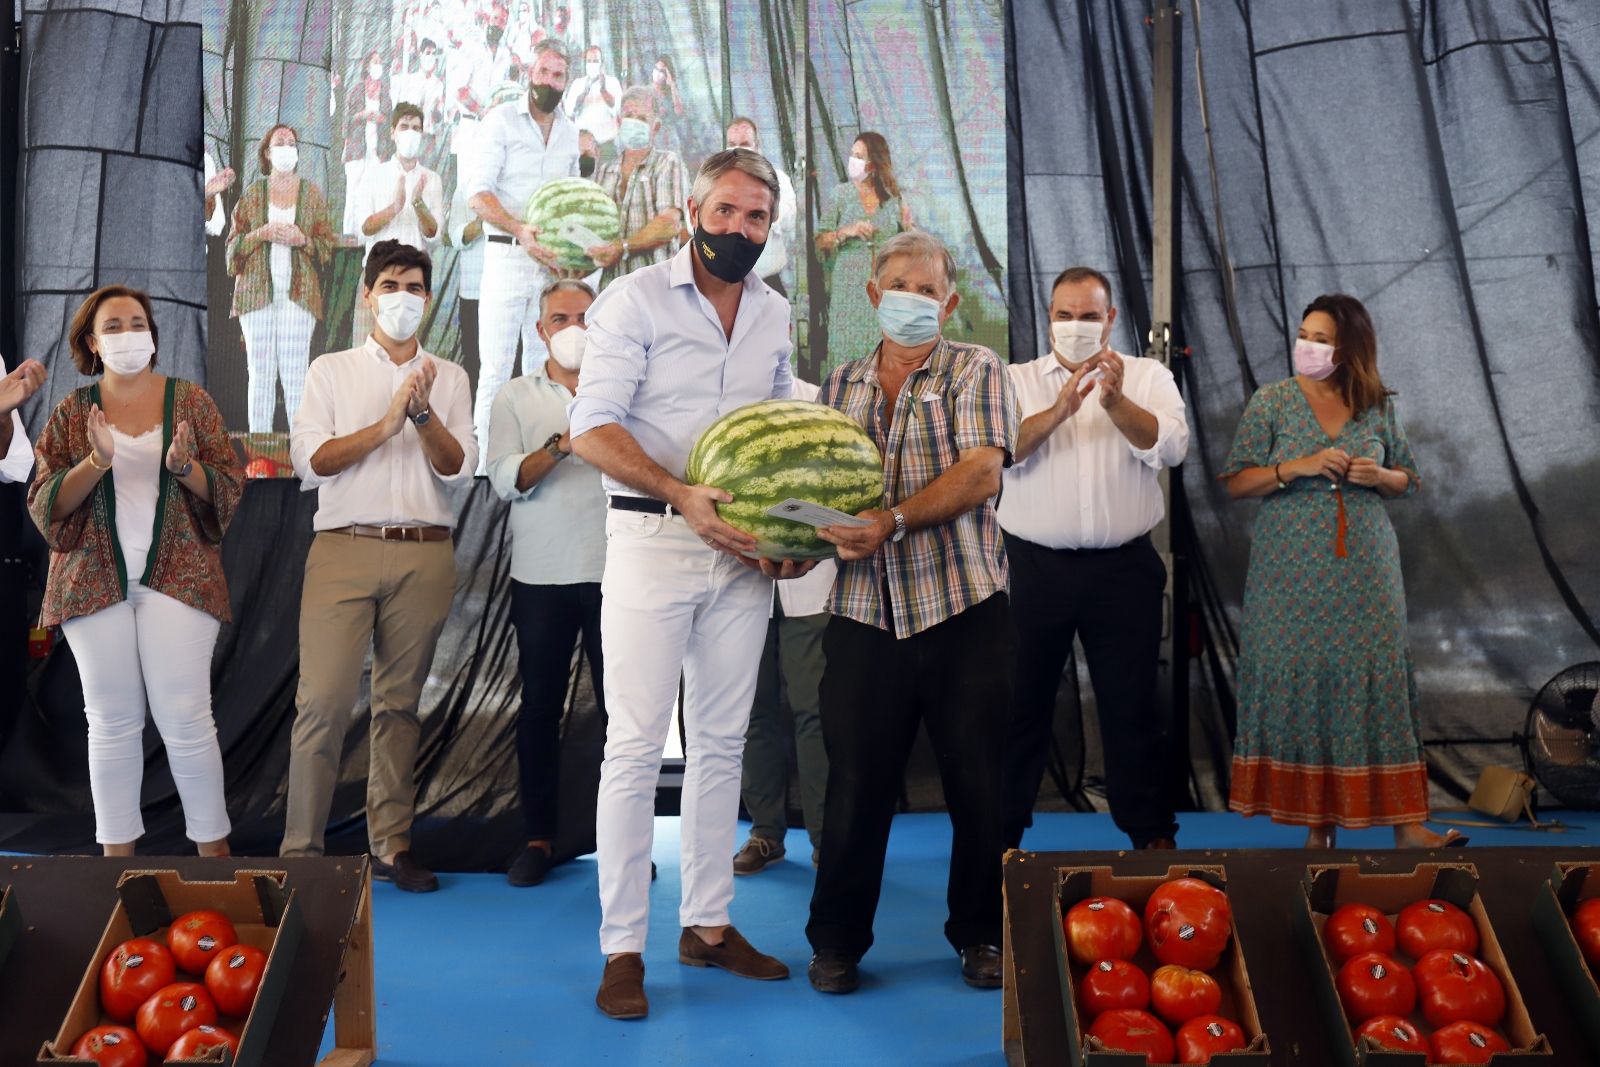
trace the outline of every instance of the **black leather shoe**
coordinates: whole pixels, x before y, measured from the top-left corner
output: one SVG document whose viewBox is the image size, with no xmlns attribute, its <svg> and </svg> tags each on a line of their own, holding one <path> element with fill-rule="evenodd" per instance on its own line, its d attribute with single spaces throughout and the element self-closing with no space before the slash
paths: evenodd
<svg viewBox="0 0 1600 1067">
<path fill-rule="evenodd" d="M 408 849 L 396 853 L 393 864 L 389 864 L 376 857 L 371 860 L 372 874 L 375 879 L 392 882 L 399 890 L 415 893 L 435 892 L 439 887 L 438 879 L 434 874 L 413 859 Z"/>
<path fill-rule="evenodd" d="M 517 887 L 527 887 L 536 886 L 542 883 L 554 865 L 553 857 L 548 849 L 538 846 L 526 845 L 508 871 L 507 878 L 510 885 Z"/>
<path fill-rule="evenodd" d="M 1000 988 L 1002 984 L 1002 953 L 999 947 L 992 945 L 975 945 L 961 950 L 960 955 L 962 975 L 967 984 L 976 988 Z"/>
<path fill-rule="evenodd" d="M 856 960 L 840 952 L 825 950 L 815 954 L 809 964 L 807 974 L 811 985 L 820 993 L 845 994 L 855 991 L 859 985 L 859 972 Z"/>
</svg>

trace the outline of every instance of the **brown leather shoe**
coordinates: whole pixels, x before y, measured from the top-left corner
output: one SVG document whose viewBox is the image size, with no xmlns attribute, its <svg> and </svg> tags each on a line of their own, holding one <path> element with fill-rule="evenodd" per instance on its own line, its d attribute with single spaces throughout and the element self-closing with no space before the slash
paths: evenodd
<svg viewBox="0 0 1600 1067">
<path fill-rule="evenodd" d="M 759 980 L 773 980 L 789 978 L 789 970 L 785 964 L 773 957 L 760 953 L 731 925 L 725 928 L 722 942 L 714 946 L 706 944 L 692 929 L 684 928 L 680 937 L 679 954 L 680 963 L 696 967 L 716 966 L 737 976 Z"/>
<path fill-rule="evenodd" d="M 648 1003 L 643 986 L 644 967 L 639 953 L 623 953 L 606 963 L 602 979 L 595 1000 L 600 1010 L 611 1018 L 624 1020 L 645 1018 L 648 1012 Z"/>
<path fill-rule="evenodd" d="M 391 882 L 400 890 L 415 893 L 426 893 L 436 891 L 439 887 L 438 879 L 434 874 L 413 858 L 409 850 L 403 850 L 396 853 L 392 864 L 385 863 L 375 855 L 371 861 L 372 877 L 377 880 Z"/>
</svg>

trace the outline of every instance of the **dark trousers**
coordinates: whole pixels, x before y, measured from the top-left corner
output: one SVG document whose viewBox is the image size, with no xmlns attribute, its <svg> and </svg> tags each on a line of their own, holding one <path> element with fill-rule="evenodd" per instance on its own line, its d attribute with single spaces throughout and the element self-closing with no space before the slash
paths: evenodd
<svg viewBox="0 0 1600 1067">
<path fill-rule="evenodd" d="M 469 376 L 469 384 L 475 396 L 478 375 L 480 367 L 479 342 L 479 300 L 462 298 L 458 302 L 458 323 L 460 344 L 461 364 Z"/>
<path fill-rule="evenodd" d="M 1010 569 L 1011 606 L 1018 636 L 1014 711 L 1006 747 L 1004 790 L 1006 846 L 1017 847 L 1031 821 L 1051 742 L 1057 692 L 1075 634 L 1081 639 L 1097 705 L 1109 805 L 1115 824 L 1140 848 L 1153 839 L 1176 836 L 1169 768 L 1172 728 L 1155 695 L 1161 635 L 1165 567 L 1146 535 L 1112 550 L 1056 550 L 1005 534 Z"/>
<path fill-rule="evenodd" d="M 601 584 L 534 585 L 511 581 L 510 618 L 516 634 L 523 691 L 516 729 L 521 801 L 528 840 L 554 840 L 557 834 L 561 720 L 569 690 L 574 650 L 581 637 L 599 710 L 605 715 L 601 637 Z"/>
<path fill-rule="evenodd" d="M 925 723 L 938 764 L 953 834 L 947 889 L 946 938 L 958 950 L 977 944 L 1000 945 L 1002 923 L 1000 777 L 1014 663 L 1015 639 L 1004 593 L 995 596 L 923 632 L 899 640 L 886 632 L 836 615 L 825 633 L 821 715 L 829 764 L 822 847 L 806 934 L 814 949 L 838 951 L 859 959 L 873 944 L 872 926 L 882 887 L 886 848 L 904 769 L 920 721 Z"/>
</svg>

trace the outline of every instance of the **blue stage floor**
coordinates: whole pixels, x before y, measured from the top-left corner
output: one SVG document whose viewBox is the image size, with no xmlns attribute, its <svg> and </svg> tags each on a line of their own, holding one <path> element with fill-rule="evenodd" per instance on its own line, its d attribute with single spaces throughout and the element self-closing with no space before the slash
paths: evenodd
<svg viewBox="0 0 1600 1067">
<path fill-rule="evenodd" d="M 645 963 L 651 1016 L 641 1022 L 616 1022 L 601 1015 L 592 1001 L 603 964 L 596 941 L 599 916 L 593 856 L 561 866 L 540 888 L 514 889 L 499 875 L 444 875 L 437 894 L 416 896 L 375 884 L 379 1062 L 386 1067 L 422 1067 L 620 1064 L 756 1064 L 999 1065 L 1001 1054 L 1001 992 L 972 990 L 962 983 L 956 958 L 942 937 L 949 826 L 944 815 L 902 815 L 895 820 L 874 948 L 862 963 L 863 987 L 853 996 L 815 994 L 803 975 L 811 953 L 803 935 L 813 874 L 804 831 L 791 831 L 787 861 L 737 882 L 732 919 L 756 946 L 785 960 L 793 974 L 787 982 L 754 982 L 677 963 L 679 881 L 677 819 L 658 818 L 654 854 L 660 873 L 652 891 L 653 919 Z M 1304 831 L 1218 813 L 1184 815 L 1180 844 L 1186 848 L 1293 848 L 1303 843 Z M 1041 815 L 1025 843 L 1036 850 L 1094 850 L 1126 847 L 1107 815 Z M 1577 847 L 1600 844 L 1600 812 L 1571 814 L 1585 829 L 1556 834 L 1471 827 L 1472 849 L 1481 845 Z M 1341 834 L 1339 848 L 1382 850 L 1393 843 L 1388 830 Z"/>
</svg>

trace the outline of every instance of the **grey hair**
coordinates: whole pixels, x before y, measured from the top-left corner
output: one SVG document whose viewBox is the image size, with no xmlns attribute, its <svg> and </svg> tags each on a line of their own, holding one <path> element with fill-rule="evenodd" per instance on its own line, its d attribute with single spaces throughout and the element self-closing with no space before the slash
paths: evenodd
<svg viewBox="0 0 1600 1067">
<path fill-rule="evenodd" d="M 547 38 L 535 46 L 533 53 L 533 61 L 537 62 L 538 58 L 546 54 L 552 54 L 570 66 L 571 60 L 564 45 L 553 39 Z"/>
<path fill-rule="evenodd" d="M 947 285 L 947 292 L 955 287 L 955 262 L 950 252 L 939 239 L 926 231 L 918 230 L 909 230 L 897 234 L 880 246 L 874 259 L 872 276 L 875 282 L 880 280 L 884 267 L 889 260 L 897 256 L 908 256 L 927 262 L 938 262 L 942 265 Z"/>
<path fill-rule="evenodd" d="M 648 104 L 652 113 L 659 117 L 660 110 L 656 92 L 651 86 L 633 86 L 624 92 L 618 104 L 618 112 L 627 105 L 630 100 L 641 100 Z"/>
<path fill-rule="evenodd" d="M 595 290 L 583 280 L 574 278 L 562 278 L 551 282 L 544 287 L 539 294 L 539 318 L 544 319 L 547 299 L 558 292 L 566 291 L 582 292 L 590 298 L 591 302 L 597 298 Z"/>
<path fill-rule="evenodd" d="M 702 208 L 719 178 L 732 171 L 739 171 L 763 183 L 771 194 L 771 213 L 775 217 L 779 208 L 780 189 L 776 172 L 771 163 L 760 153 L 744 148 L 732 148 L 715 153 L 704 161 L 693 182 L 691 198 Z"/>
</svg>

